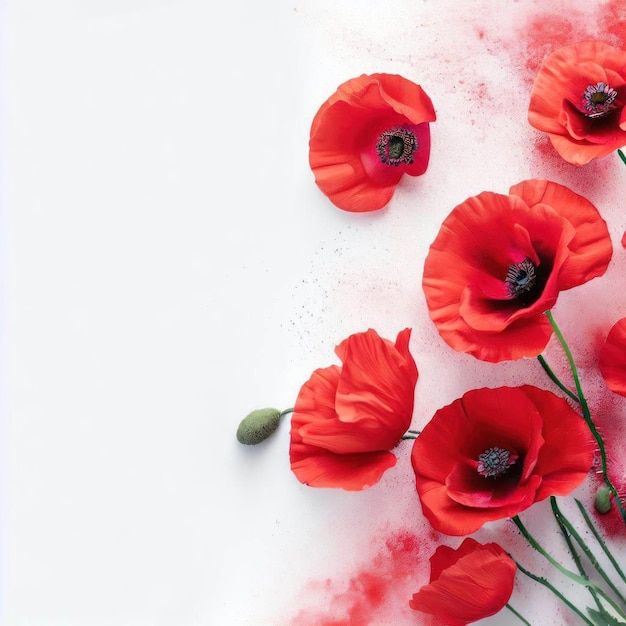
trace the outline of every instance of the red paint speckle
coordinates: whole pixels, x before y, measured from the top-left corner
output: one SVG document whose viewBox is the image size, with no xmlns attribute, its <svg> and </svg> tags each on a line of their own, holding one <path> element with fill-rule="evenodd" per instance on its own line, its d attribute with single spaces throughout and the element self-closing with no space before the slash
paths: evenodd
<svg viewBox="0 0 626 626">
<path fill-rule="evenodd" d="M 525 49 L 526 67 L 533 77 L 539 69 L 544 58 L 558 48 L 575 42 L 580 38 L 571 20 L 563 16 L 544 13 L 532 17 L 526 26 L 524 39 Z"/>
<path fill-rule="evenodd" d="M 518 30 L 518 36 L 511 44 L 513 54 L 518 57 L 518 64 L 524 74 L 524 80 L 528 83 L 532 83 L 545 57 L 560 47 L 589 39 L 601 40 L 618 47 L 626 48 L 626 3 L 622 0 L 612 0 L 598 7 L 590 7 L 590 12 L 584 12 L 573 9 L 564 14 L 557 11 L 552 12 L 548 11 L 532 14 Z"/>
<path fill-rule="evenodd" d="M 410 599 L 420 586 L 428 581 L 429 559 L 440 536 L 429 529 L 422 536 L 408 530 L 393 531 L 374 545 L 374 554 L 366 558 L 348 579 L 327 579 L 323 581 L 311 581 L 305 590 L 308 602 L 314 601 L 316 609 L 303 609 L 288 622 L 300 626 L 379 626 L 409 623 L 416 614 L 408 605 Z"/>
<path fill-rule="evenodd" d="M 626 4 L 621 0 L 611 0 L 600 9 L 599 20 L 600 31 L 606 33 L 607 36 L 603 38 L 606 42 L 621 48 L 625 48 L 626 38 Z"/>
</svg>

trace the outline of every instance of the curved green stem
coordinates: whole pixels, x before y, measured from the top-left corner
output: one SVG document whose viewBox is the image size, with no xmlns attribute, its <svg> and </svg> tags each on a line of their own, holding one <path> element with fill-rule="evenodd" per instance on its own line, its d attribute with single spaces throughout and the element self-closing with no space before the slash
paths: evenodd
<svg viewBox="0 0 626 626">
<path fill-rule="evenodd" d="M 549 309 L 546 314 L 566 356 L 571 370 L 575 385 L 578 398 L 579 398 L 582 410 L 582 415 L 599 447 L 601 459 L 601 468 L 604 481 L 613 495 L 624 522 L 626 525 L 626 511 L 617 491 L 613 485 L 608 475 L 606 450 L 605 449 L 604 442 L 592 419 L 588 405 L 582 389 L 577 370 L 572 354 L 566 341 L 555 321 Z"/>
<path fill-rule="evenodd" d="M 579 616 L 583 622 L 589 626 L 596 626 L 588 618 L 545 578 L 537 576 L 524 568 L 516 561 L 517 569 L 533 580 L 545 586 Z"/>
<path fill-rule="evenodd" d="M 541 554 L 557 569 L 565 576 L 573 581 L 586 587 L 592 587 L 597 590 L 597 586 L 575 573 L 566 568 L 552 557 L 539 543 L 530 533 L 526 528 L 519 517 L 519 516 L 512 517 L 513 521 L 533 548 Z"/>
<path fill-rule="evenodd" d="M 617 152 L 623 163 L 626 164 L 626 157 L 620 148 L 619 150 L 618 148 Z"/>
<path fill-rule="evenodd" d="M 556 520 L 573 559 L 581 576 L 587 580 L 589 579 L 576 548 L 571 539 L 570 534 L 562 518 L 562 515 L 557 506 L 554 497 L 551 497 L 551 504 L 554 499 L 554 503 L 552 506 L 553 513 Z M 604 608 L 600 600 L 599 595 L 595 589 L 589 586 L 588 589 L 594 600 L 598 609 L 602 612 Z"/>
<path fill-rule="evenodd" d="M 621 601 L 626 605 L 626 599 L 623 595 L 617 588 L 608 576 L 600 564 L 595 556 L 572 524 L 563 514 L 559 508 L 555 497 L 551 495 L 550 501 L 554 515 L 561 526 L 564 527 L 579 545 L 589 560 L 589 561 L 609 587 Z M 626 618 L 626 614 L 620 608 L 610 601 L 614 609 L 620 613 L 622 617 Z M 590 590 L 595 599 L 595 590 Z"/>
<path fill-rule="evenodd" d="M 593 522 L 581 502 L 577 499 L 574 499 L 588 527 L 601 547 L 607 557 L 622 580 L 622 581 L 626 582 L 626 576 L 608 548 Z"/>
<path fill-rule="evenodd" d="M 521 621 L 527 626 L 532 626 L 532 624 L 527 620 L 515 609 L 508 603 L 506 605 L 507 609 L 511 612 Z"/>
<path fill-rule="evenodd" d="M 538 355 L 537 358 L 542 367 L 552 381 L 564 392 L 573 400 L 578 403 L 580 402 L 579 397 L 563 384 L 550 367 L 542 355 Z"/>
<path fill-rule="evenodd" d="M 422 433 L 420 432 L 422 431 L 414 430 L 407 430 L 406 434 L 402 437 L 402 440 L 413 439 L 411 440 L 417 439 L 417 436 Z"/>
<path fill-rule="evenodd" d="M 598 589 L 597 591 L 600 596 L 610 605 L 618 616 L 623 619 L 626 619 L 626 614 L 623 609 L 619 607 L 615 601 L 607 595 L 607 594 L 604 590 Z M 606 609 L 602 608 L 600 613 L 607 614 Z"/>
<path fill-rule="evenodd" d="M 282 412 L 281 412 L 279 417 L 281 418 L 287 414 L 292 412 L 294 411 L 294 407 L 283 410 Z"/>
</svg>

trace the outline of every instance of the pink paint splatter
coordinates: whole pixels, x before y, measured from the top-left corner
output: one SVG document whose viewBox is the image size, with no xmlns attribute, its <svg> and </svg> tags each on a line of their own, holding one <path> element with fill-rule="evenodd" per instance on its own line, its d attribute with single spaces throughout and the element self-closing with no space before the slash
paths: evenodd
<svg viewBox="0 0 626 626">
<path fill-rule="evenodd" d="M 429 559 L 438 541 L 438 534 L 431 530 L 427 530 L 424 537 L 408 530 L 396 530 L 375 545 L 375 554 L 367 559 L 348 580 L 338 580 L 310 581 L 305 590 L 308 602 L 315 600 L 316 609 L 303 609 L 288 622 L 300 626 L 350 626 L 356 624 L 360 626 L 411 623 L 416 614 L 408 605 L 408 601 L 421 585 L 428 581 Z"/>
<path fill-rule="evenodd" d="M 541 13 L 531 16 L 528 23 L 523 28 L 523 38 L 519 38 L 520 48 L 519 53 L 523 54 L 526 81 L 533 83 L 536 74 L 539 69 L 544 58 L 559 47 L 587 38 L 586 34 L 583 29 L 585 25 L 576 25 L 573 17 L 566 17 L 560 14 Z"/>
<path fill-rule="evenodd" d="M 601 32 L 606 33 L 605 41 L 620 48 L 624 48 L 626 41 L 626 6 L 622 0 L 611 0 L 599 9 L 599 24 Z"/>
<path fill-rule="evenodd" d="M 518 35 L 511 43 L 513 53 L 524 73 L 524 80 L 531 85 L 544 58 L 558 48 L 567 45 L 588 39 L 598 39 L 618 47 L 624 47 L 626 40 L 626 4 L 621 0 L 610 0 L 603 5 L 596 7 L 590 7 L 590 13 L 579 10 L 569 9 L 566 14 L 557 9 L 532 14 L 524 24 L 519 28 Z"/>
</svg>

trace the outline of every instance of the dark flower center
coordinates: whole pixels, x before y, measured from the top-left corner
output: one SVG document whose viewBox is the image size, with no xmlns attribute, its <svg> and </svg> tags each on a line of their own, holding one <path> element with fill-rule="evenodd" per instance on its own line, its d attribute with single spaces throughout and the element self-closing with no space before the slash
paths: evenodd
<svg viewBox="0 0 626 626">
<path fill-rule="evenodd" d="M 533 291 L 537 283 L 537 274 L 535 266 L 529 258 L 526 258 L 519 263 L 513 264 L 508 269 L 505 282 L 508 291 L 512 298 L 520 300 L 522 304 L 532 300 Z"/>
<path fill-rule="evenodd" d="M 485 477 L 492 477 L 497 478 L 505 473 L 516 461 L 518 457 L 507 450 L 499 447 L 492 447 L 484 451 L 478 458 L 479 463 L 477 469 L 478 473 Z"/>
<path fill-rule="evenodd" d="M 589 85 L 585 90 L 582 103 L 584 110 L 586 116 L 590 118 L 599 118 L 607 115 L 616 108 L 615 101 L 618 95 L 617 91 L 604 82 L 600 82 L 594 85 Z"/>
<path fill-rule="evenodd" d="M 418 142 L 414 133 L 408 129 L 403 127 L 397 127 L 383 132 L 379 137 L 376 146 L 379 157 L 382 163 L 388 165 L 397 167 L 401 164 L 412 164 L 414 152 L 418 149 Z"/>
</svg>

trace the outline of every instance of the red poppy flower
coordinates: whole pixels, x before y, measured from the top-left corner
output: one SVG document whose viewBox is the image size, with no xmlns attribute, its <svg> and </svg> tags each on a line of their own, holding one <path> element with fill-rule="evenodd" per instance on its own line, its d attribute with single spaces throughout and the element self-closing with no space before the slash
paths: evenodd
<svg viewBox="0 0 626 626">
<path fill-rule="evenodd" d="M 396 186 L 404 173 L 414 176 L 422 175 L 427 169 L 430 152 L 430 137 L 429 122 L 435 121 L 436 117 L 432 102 L 420 86 L 398 75 L 380 73 L 362 76 L 347 81 L 322 105 L 313 120 L 311 128 L 309 161 L 319 187 L 339 209 L 355 212 L 375 211 L 383 207 L 392 199 Z"/>
<path fill-rule="evenodd" d="M 601 349 L 599 359 L 599 368 L 601 373 L 608 388 L 619 395 L 626 396 L 626 318 L 622 318 L 611 328 Z"/>
<path fill-rule="evenodd" d="M 604 273 L 612 254 L 612 245 L 605 221 L 590 202 L 562 185 L 544 180 L 527 180 L 512 187 L 508 196 L 487 192 L 468 199 L 454 209 L 444 221 L 425 261 L 423 287 L 431 317 L 443 339 L 456 350 L 469 353 L 479 359 L 494 362 L 539 355 L 546 346 L 552 331 L 544 312 L 555 306 L 559 292 L 584 283 Z"/>
<path fill-rule="evenodd" d="M 545 59 L 535 80 L 531 93 L 528 118 L 532 126 L 547 133 L 552 145 L 565 160 L 576 165 L 583 165 L 594 159 L 605 156 L 626 144 L 626 52 L 599 41 L 587 41 L 560 48 Z"/>
<path fill-rule="evenodd" d="M 342 362 L 342 367 L 336 365 L 316 370 L 300 390 L 292 417 L 290 453 L 291 467 L 296 476 L 302 483 L 317 487 L 340 487 L 347 490 L 362 490 L 376 483 L 387 469 L 395 465 L 396 457 L 390 451 L 400 440 L 410 426 L 414 401 L 414 391 L 418 375 L 415 363 L 409 351 L 410 329 L 406 328 L 398 334 L 395 344 L 380 337 L 373 329 L 351 335 L 335 349 Z"/>
<path fill-rule="evenodd" d="M 472 538 L 466 538 L 456 551 L 448 546 L 439 546 L 430 559 L 431 566 L 430 583 L 424 586 L 414 595 L 409 603 L 411 608 L 434 616 L 443 624 L 450 626 L 463 626 L 498 613 L 507 603 L 511 597 L 517 567 L 515 563 L 497 543 L 480 544 Z"/>
<path fill-rule="evenodd" d="M 563 399 L 550 392 L 530 386 L 474 389 L 437 412 L 415 441 L 411 457 L 423 513 L 435 529 L 450 536 L 471 534 L 490 521 L 512 517 L 548 496 L 568 494 L 583 481 L 592 464 L 594 445 L 585 422 Z"/>
</svg>

